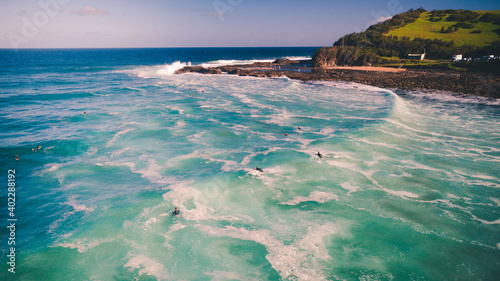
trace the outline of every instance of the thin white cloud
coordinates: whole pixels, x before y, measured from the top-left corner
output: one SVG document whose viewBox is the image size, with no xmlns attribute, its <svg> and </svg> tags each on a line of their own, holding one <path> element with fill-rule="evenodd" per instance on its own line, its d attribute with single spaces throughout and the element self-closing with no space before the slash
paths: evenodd
<svg viewBox="0 0 500 281">
<path fill-rule="evenodd" d="M 392 18 L 392 16 L 380 16 L 380 17 L 370 22 L 372 23 L 370 24 L 374 24 L 378 23 L 383 22 Z"/>
<path fill-rule="evenodd" d="M 83 16 L 88 15 L 107 15 L 110 13 L 108 12 L 94 7 L 88 6 L 86 6 L 79 10 L 73 11 L 72 10 L 72 14 L 83 15 Z"/>
</svg>

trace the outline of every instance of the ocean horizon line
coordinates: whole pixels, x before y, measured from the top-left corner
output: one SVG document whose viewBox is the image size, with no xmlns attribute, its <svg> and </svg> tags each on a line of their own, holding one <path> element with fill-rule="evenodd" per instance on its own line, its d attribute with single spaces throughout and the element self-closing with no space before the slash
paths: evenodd
<svg viewBox="0 0 500 281">
<path fill-rule="evenodd" d="M 0 50 L 95 50 L 118 49 L 136 49 L 134 50 L 141 49 L 233 49 L 238 48 L 242 49 L 247 48 L 247 49 L 256 48 L 254 49 L 261 48 L 316 48 L 327 47 L 325 46 L 264 46 L 260 47 L 256 46 L 249 46 L 247 47 L 241 46 L 237 47 L 81 47 L 83 48 L 77 47 L 73 48 L 73 47 L 69 48 L 61 47 L 39 48 L 0 48 Z"/>
</svg>

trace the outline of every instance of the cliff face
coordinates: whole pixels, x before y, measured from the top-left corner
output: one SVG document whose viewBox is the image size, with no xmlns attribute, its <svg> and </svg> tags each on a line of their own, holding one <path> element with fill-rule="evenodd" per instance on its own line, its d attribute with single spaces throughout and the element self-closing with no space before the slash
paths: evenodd
<svg viewBox="0 0 500 281">
<path fill-rule="evenodd" d="M 312 63 L 312 67 L 331 67 L 337 65 L 342 65 L 359 66 L 368 65 L 371 63 L 376 63 L 380 61 L 380 57 L 377 55 L 369 52 L 357 47 L 341 47 L 335 46 L 333 47 L 324 47 L 317 50 L 313 56 Z"/>
<path fill-rule="evenodd" d="M 312 61 L 312 67 L 332 67 L 336 65 L 336 60 L 337 62 L 336 56 L 336 52 L 332 51 L 333 48 L 324 47 L 319 49 L 318 49 L 313 56 Z"/>
</svg>

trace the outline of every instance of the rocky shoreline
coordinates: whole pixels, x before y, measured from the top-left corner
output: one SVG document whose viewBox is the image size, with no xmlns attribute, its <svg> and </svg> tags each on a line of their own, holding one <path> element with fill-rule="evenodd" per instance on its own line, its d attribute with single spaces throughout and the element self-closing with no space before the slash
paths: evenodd
<svg viewBox="0 0 500 281">
<path fill-rule="evenodd" d="M 210 68 L 204 68 L 200 66 L 189 66 L 176 71 L 177 74 L 190 72 L 208 74 L 231 74 L 243 76 L 268 77 L 278 77 L 285 76 L 291 79 L 295 79 L 303 81 L 315 81 L 319 80 L 328 81 L 342 81 L 353 82 L 385 88 L 408 90 L 435 90 L 468 95 L 481 96 L 495 98 L 500 98 L 500 74 L 473 72 L 461 72 L 449 70 L 421 69 L 408 69 L 396 72 L 381 71 L 365 70 L 359 68 L 319 68 L 311 67 L 311 61 L 297 61 L 281 59 L 271 63 L 257 63 L 246 65 L 242 65 L 222 66 Z"/>
</svg>

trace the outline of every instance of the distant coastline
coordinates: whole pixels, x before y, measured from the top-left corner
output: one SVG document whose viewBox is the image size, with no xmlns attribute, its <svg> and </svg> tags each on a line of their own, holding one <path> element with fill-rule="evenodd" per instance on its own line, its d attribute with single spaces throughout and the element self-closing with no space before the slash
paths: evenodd
<svg viewBox="0 0 500 281">
<path fill-rule="evenodd" d="M 494 98 L 500 98 L 500 75 L 495 73 L 489 73 L 462 71 L 429 69 L 404 69 L 385 67 L 337 67 L 325 68 L 311 67 L 311 60 L 298 60 L 278 59 L 271 63 L 263 63 L 259 62 L 245 65 L 234 65 L 205 68 L 201 66 L 187 66 L 174 72 L 178 74 L 189 72 L 207 74 L 230 74 L 242 76 L 269 77 L 278 77 L 285 76 L 289 78 L 304 81 L 341 81 L 352 82 L 385 88 L 407 90 L 435 90 L 453 93 Z"/>
</svg>

